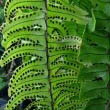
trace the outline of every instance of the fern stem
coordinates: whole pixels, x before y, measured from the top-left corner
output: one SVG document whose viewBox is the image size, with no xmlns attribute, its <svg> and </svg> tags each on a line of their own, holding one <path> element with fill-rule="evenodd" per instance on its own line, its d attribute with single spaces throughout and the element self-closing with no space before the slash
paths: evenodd
<svg viewBox="0 0 110 110">
<path fill-rule="evenodd" d="M 48 19 L 47 21 L 48 17 L 48 13 L 46 13 L 45 20 L 47 29 L 45 33 L 46 47 L 46 51 L 47 61 L 47 65 L 48 75 L 48 79 L 50 90 L 49 89 L 51 100 L 51 109 L 54 110 L 54 106 L 53 99 L 52 90 L 51 77 L 50 79 L 51 74 L 50 76 L 49 62 L 49 58 L 48 55 L 49 57 L 48 52 Z M 48 2 L 48 0 L 45 1 L 46 10 L 48 10 L 47 6 Z"/>
</svg>

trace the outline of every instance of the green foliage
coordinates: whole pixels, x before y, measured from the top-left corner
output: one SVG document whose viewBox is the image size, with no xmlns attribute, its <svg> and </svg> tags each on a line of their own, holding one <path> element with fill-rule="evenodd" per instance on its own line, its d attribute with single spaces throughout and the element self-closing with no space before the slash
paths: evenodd
<svg viewBox="0 0 110 110">
<path fill-rule="evenodd" d="M 7 0 L 5 7 L 5 16 L 6 22 L 2 26 L 3 39 L 1 44 L 5 49 L 5 51 L 1 58 L 0 63 L 2 67 L 6 66 L 9 63 L 18 59 L 22 59 L 22 62 L 16 67 L 10 80 L 9 85 L 8 94 L 10 98 L 6 107 L 6 110 L 17 110 L 20 104 L 30 99 L 30 103 L 23 109 L 26 110 L 33 110 L 31 109 L 40 110 L 98 110 L 96 109 L 104 110 L 106 104 L 109 99 L 108 85 L 109 79 L 108 65 L 110 64 L 109 55 L 109 48 L 110 48 L 108 35 L 110 27 L 106 19 L 110 18 L 107 10 L 110 4 L 101 0 L 76 0 L 74 3 L 74 0 L 48 0 L 48 2 L 43 0 Z"/>
<path fill-rule="evenodd" d="M 109 21 L 109 14 L 105 12 L 105 7 L 107 8 L 110 3 L 106 2 L 108 3 L 103 2 L 100 0 L 92 1 L 94 0 L 87 0 L 89 4 L 86 6 L 90 7 L 92 7 L 87 10 L 94 9 L 94 15 L 96 19 L 96 27 L 95 31 L 91 33 L 87 31 L 85 33 L 81 50 L 80 58 L 82 62 L 85 66 L 81 70 L 79 77 L 80 80 L 82 80 L 82 84 L 81 88 L 80 97 L 82 99 L 89 99 L 88 103 L 85 109 L 88 110 L 95 110 L 99 109 L 101 110 L 105 110 L 110 98 L 109 89 L 108 84 L 109 86 L 109 74 L 110 72 L 108 68 L 109 68 L 110 62 L 109 54 L 110 44 L 110 39 L 109 37 L 110 29 L 109 23 L 107 24 L 105 23 Z M 80 7 L 82 5 L 83 8 L 84 4 L 85 3 L 80 3 Z M 93 5 L 88 5 L 91 4 Z M 92 24 L 93 26 L 93 23 Z"/>
</svg>

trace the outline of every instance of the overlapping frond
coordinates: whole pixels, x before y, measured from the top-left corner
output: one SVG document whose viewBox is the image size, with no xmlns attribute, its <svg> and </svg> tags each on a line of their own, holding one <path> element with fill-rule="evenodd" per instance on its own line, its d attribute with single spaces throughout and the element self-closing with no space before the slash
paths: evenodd
<svg viewBox="0 0 110 110">
<path fill-rule="evenodd" d="M 85 7 L 89 12 L 89 10 L 94 9 L 94 15 L 96 19 L 96 27 L 95 31 L 91 33 L 87 31 L 85 33 L 82 46 L 81 51 L 80 57 L 82 62 L 85 66 L 81 70 L 79 77 L 82 81 L 81 91 L 80 96 L 81 99 L 87 99 L 89 100 L 87 105 L 86 106 L 85 110 L 95 110 L 99 109 L 101 110 L 105 110 L 107 106 L 107 102 L 109 102 L 109 80 L 109 74 L 110 56 L 109 52 L 110 46 L 110 40 L 109 36 L 110 30 L 110 26 L 108 22 L 109 21 L 110 21 L 109 17 L 109 13 L 107 13 L 107 9 L 110 7 L 110 3 L 102 1 L 103 0 L 94 0 L 96 1 L 90 0 L 88 0 L 85 2 L 81 2 L 80 5 L 85 6 L 87 7 Z M 89 4 L 87 5 L 86 3 L 87 3 Z M 85 3 L 85 5 L 83 4 Z"/>
</svg>

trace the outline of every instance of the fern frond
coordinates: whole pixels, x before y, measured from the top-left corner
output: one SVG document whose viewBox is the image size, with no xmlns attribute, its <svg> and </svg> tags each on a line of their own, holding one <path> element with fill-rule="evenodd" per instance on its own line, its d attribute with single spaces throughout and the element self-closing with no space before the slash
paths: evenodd
<svg viewBox="0 0 110 110">
<path fill-rule="evenodd" d="M 26 10 L 30 10 L 31 13 L 33 10 L 36 11 L 41 10 L 45 10 L 45 2 L 42 0 L 36 0 L 38 1 L 34 0 L 21 0 L 17 1 L 13 0 L 7 0 L 5 7 L 5 14 L 6 18 L 10 19 L 11 18 L 13 17 L 11 16 L 15 16 L 15 12 L 20 13 L 20 10 L 22 10 L 21 13 L 22 11 L 26 12 Z"/>
<path fill-rule="evenodd" d="M 16 110 L 18 106 L 22 103 L 27 100 L 33 100 L 29 104 L 25 109 L 28 110 L 33 110 L 31 109 L 40 110 L 44 109 L 47 110 L 79 110 L 85 106 L 87 102 L 84 99 L 84 102 L 79 99 L 81 85 L 81 81 L 78 80 L 78 75 L 82 66 L 79 60 L 80 50 L 82 44 L 82 40 L 85 30 L 86 26 L 90 19 L 87 12 L 75 5 L 69 7 L 68 1 L 62 0 L 50 0 L 46 3 L 46 1 L 42 0 L 8 0 L 5 7 L 5 11 L 6 23 L 2 28 L 2 32 L 4 36 L 2 44 L 6 51 L 4 53 L 0 61 L 0 66 L 4 66 L 16 59 L 22 58 L 21 64 L 17 67 L 13 73 L 12 77 L 10 80 L 8 93 L 11 98 L 10 99 L 6 107 L 6 110 Z M 47 3 L 48 10 L 48 14 L 47 12 L 46 5 Z M 48 21 L 45 20 L 48 16 Z M 74 24 L 71 27 L 70 24 Z"/>
</svg>

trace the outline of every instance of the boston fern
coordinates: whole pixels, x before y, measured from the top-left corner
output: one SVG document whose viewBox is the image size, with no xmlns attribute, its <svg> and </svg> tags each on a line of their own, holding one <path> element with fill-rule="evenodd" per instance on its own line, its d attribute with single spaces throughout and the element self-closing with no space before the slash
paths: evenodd
<svg viewBox="0 0 110 110">
<path fill-rule="evenodd" d="M 30 103 L 23 110 L 84 110 L 88 102 L 91 98 L 85 97 L 83 100 L 80 96 L 84 93 L 79 91 L 83 91 L 82 84 L 86 82 L 81 79 L 87 80 L 85 76 L 85 78 L 81 78 L 82 72 L 79 76 L 80 71 L 85 63 L 80 61 L 80 49 L 82 45 L 83 37 L 87 34 L 86 30 L 87 24 L 90 31 L 94 31 L 95 27 L 95 18 L 92 12 L 92 18 L 88 17 L 90 16 L 88 12 L 76 5 L 70 5 L 68 0 L 47 0 L 49 1 L 43 0 L 7 0 L 5 7 L 5 13 L 6 23 L 2 27 L 2 31 L 3 35 L 2 45 L 5 49 L 5 51 L 1 58 L 0 63 L 1 67 L 5 66 L 11 62 L 20 59 L 22 63 L 18 65 L 15 69 L 9 83 L 8 95 L 11 97 L 6 106 L 6 110 L 17 110 L 19 105 L 28 99 Z"/>
</svg>

